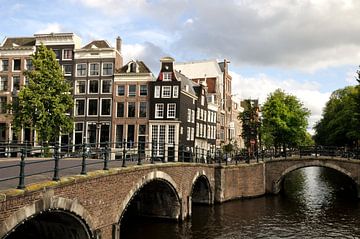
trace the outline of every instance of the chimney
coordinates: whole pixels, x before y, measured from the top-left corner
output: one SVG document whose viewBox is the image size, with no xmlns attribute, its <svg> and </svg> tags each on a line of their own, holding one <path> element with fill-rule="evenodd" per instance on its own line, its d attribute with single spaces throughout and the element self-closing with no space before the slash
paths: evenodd
<svg viewBox="0 0 360 239">
<path fill-rule="evenodd" d="M 119 35 L 116 39 L 116 49 L 120 54 L 121 52 L 122 39 L 121 39 Z"/>
</svg>

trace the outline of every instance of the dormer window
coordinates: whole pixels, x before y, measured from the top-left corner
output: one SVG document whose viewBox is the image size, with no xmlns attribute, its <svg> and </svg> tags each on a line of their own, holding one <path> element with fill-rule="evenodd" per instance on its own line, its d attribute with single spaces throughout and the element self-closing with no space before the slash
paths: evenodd
<svg viewBox="0 0 360 239">
<path fill-rule="evenodd" d="M 166 81 L 171 81 L 172 77 L 172 72 L 163 72 L 163 80 Z"/>
</svg>

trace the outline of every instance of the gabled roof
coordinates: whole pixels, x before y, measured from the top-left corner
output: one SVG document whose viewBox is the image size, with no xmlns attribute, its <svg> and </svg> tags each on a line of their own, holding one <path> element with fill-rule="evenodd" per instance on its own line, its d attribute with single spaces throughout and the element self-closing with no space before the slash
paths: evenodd
<svg viewBox="0 0 360 239">
<path fill-rule="evenodd" d="M 147 67 L 143 61 L 141 61 L 135 60 L 137 61 L 131 60 L 133 61 L 130 61 L 121 68 L 120 69 L 118 72 L 119 73 L 152 73 L 148 67 Z M 134 64 L 136 65 L 131 65 Z M 132 68 L 133 67 L 135 68 Z"/>
<path fill-rule="evenodd" d="M 103 48 L 111 48 L 111 47 L 106 40 L 95 40 L 91 42 L 84 46 L 82 49 L 86 49 Z"/>
<path fill-rule="evenodd" d="M 184 75 L 177 71 L 175 71 L 174 70 L 176 79 L 180 80 L 181 82 L 181 90 L 185 90 L 187 84 L 188 86 L 188 93 L 193 94 L 195 97 L 196 95 L 196 93 L 194 89 L 194 86 L 198 85 Z"/>
<path fill-rule="evenodd" d="M 23 47 L 31 47 L 35 46 L 35 38 L 33 37 L 14 37 L 10 38 L 6 38 L 1 46 L 2 48 L 6 48 Z"/>
</svg>

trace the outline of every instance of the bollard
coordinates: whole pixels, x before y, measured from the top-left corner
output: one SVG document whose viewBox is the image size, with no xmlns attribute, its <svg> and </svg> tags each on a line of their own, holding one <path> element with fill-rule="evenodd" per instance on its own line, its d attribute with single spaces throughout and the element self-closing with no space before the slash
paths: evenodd
<svg viewBox="0 0 360 239">
<path fill-rule="evenodd" d="M 123 156 L 122 167 L 126 167 L 126 142 L 124 142 L 123 145 Z"/>
<path fill-rule="evenodd" d="M 104 150 L 103 148 L 104 161 L 104 165 L 103 170 L 109 170 L 108 165 L 108 144 L 106 143 Z"/>
<path fill-rule="evenodd" d="M 58 181 L 60 180 L 59 173 L 59 147 L 58 143 L 55 143 L 54 150 L 54 154 L 53 154 L 55 166 L 54 164 L 54 172 L 52 180 L 54 181 Z"/>
<path fill-rule="evenodd" d="M 87 146 L 85 142 L 82 147 L 83 147 L 82 159 L 81 170 L 81 175 L 85 175 L 87 174 L 86 169 L 86 159 L 88 155 L 87 154 Z"/>
<path fill-rule="evenodd" d="M 21 159 L 19 167 L 20 165 L 19 182 L 19 183 L 17 187 L 19 189 L 24 189 L 25 187 L 25 171 L 24 173 L 25 167 L 25 163 L 26 151 L 25 149 L 21 149 Z"/>
</svg>

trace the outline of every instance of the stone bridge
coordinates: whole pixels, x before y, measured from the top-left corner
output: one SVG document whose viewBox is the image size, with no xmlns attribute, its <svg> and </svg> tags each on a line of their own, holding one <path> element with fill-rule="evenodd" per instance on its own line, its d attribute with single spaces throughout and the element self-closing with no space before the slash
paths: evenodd
<svg viewBox="0 0 360 239">
<path fill-rule="evenodd" d="M 86 175 L 79 175 L 63 178 L 59 181 L 50 181 L 29 185 L 23 190 L 13 189 L 0 192 L 0 238 L 4 239 L 21 238 L 54 238 L 58 239 L 93 238 L 120 238 L 120 234 L 122 223 L 129 215 L 153 217 L 181 221 L 192 215 L 192 203 L 213 204 L 239 198 L 260 196 L 269 193 L 276 193 L 280 191 L 283 179 L 290 172 L 303 167 L 316 166 L 332 168 L 352 178 L 356 185 L 360 185 L 360 162 L 353 160 L 322 158 L 293 158 L 279 159 L 256 163 L 224 166 L 188 163 L 171 163 L 137 166 L 90 172 Z"/>
</svg>

